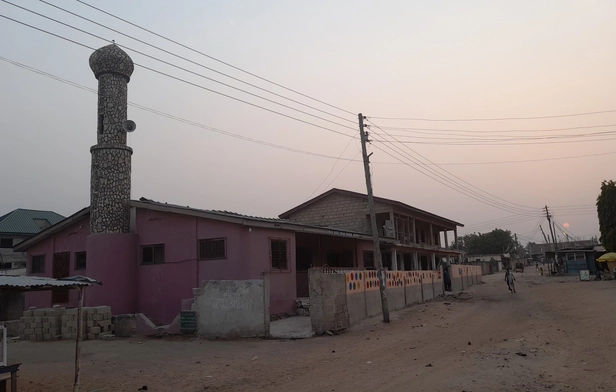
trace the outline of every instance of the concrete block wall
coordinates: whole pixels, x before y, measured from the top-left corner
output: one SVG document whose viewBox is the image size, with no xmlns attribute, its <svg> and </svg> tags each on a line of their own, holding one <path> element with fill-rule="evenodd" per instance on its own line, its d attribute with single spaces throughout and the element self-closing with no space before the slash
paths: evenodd
<svg viewBox="0 0 616 392">
<path fill-rule="evenodd" d="M 438 270 L 434 271 L 434 283 L 433 285 L 435 298 L 441 296 L 445 294 L 444 285 L 443 270 L 441 266 Z"/>
<path fill-rule="evenodd" d="M 406 301 L 407 305 L 421 303 L 423 302 L 423 297 L 421 279 L 421 271 L 404 271 L 405 277 L 405 293 Z"/>
<path fill-rule="evenodd" d="M 387 286 L 388 306 L 390 311 L 402 309 L 407 306 L 406 299 L 404 284 L 404 272 L 400 271 L 387 271 Z"/>
<path fill-rule="evenodd" d="M 369 223 L 366 217 L 368 213 L 367 199 L 348 195 L 334 193 L 307 206 L 292 214 L 288 217 L 291 221 L 315 225 L 330 227 L 334 227 L 339 229 L 366 233 L 370 233 L 370 228 Z M 376 203 L 375 205 L 377 212 L 384 212 L 389 211 L 388 207 L 384 204 Z"/>
<path fill-rule="evenodd" d="M 314 268 L 309 270 L 310 286 L 310 312 L 314 333 L 321 334 L 326 331 L 333 331 L 343 329 L 363 319 L 380 315 L 382 311 L 378 276 L 376 271 L 348 271 L 337 273 L 323 273 L 321 268 Z M 434 271 L 388 271 L 386 284 L 389 309 L 392 311 L 430 300 L 444 295 L 443 270 L 439 269 Z M 457 293 L 481 280 L 481 268 L 476 266 L 451 265 L 452 287 Z"/>
<path fill-rule="evenodd" d="M 338 331 L 346 329 L 350 326 L 346 287 L 346 274 L 338 273 L 331 274 L 323 273 L 321 269 L 313 268 L 309 270 L 310 315 L 314 334 L 322 334 L 328 331 Z M 358 317 L 355 313 L 353 317 Z"/>
<path fill-rule="evenodd" d="M 25 340 L 74 340 L 77 338 L 78 326 L 78 308 L 67 308 L 53 307 L 55 308 L 34 309 L 30 309 L 23 312 L 23 317 L 20 318 L 19 331 L 20 339 Z M 82 340 L 89 340 L 103 339 L 107 335 L 112 335 L 114 328 L 112 321 L 111 310 L 110 306 L 99 306 L 97 307 L 84 307 L 82 311 L 83 329 Z"/>
<path fill-rule="evenodd" d="M 452 282 L 452 288 L 453 292 L 459 292 L 468 289 L 471 285 L 479 284 L 482 280 L 482 266 L 453 264 L 449 266 L 450 270 L 450 274 Z"/>
<path fill-rule="evenodd" d="M 195 300 L 191 309 L 197 311 L 197 332 L 200 336 L 207 337 L 237 338 L 244 337 L 262 337 L 269 336 L 270 326 L 270 293 L 269 276 L 265 275 L 263 279 L 241 280 L 215 280 L 203 281 L 199 288 L 193 289 Z M 136 324 L 139 329 L 139 317 Z"/>
<path fill-rule="evenodd" d="M 366 295 L 365 297 L 366 284 L 371 285 L 371 279 L 367 277 L 368 272 L 356 271 L 358 272 L 350 272 L 345 274 L 346 280 L 346 296 L 349 319 L 350 324 L 353 324 L 366 317 Z"/>
<path fill-rule="evenodd" d="M 365 271 L 366 275 L 366 287 L 363 295 L 365 298 L 366 307 L 365 312 L 365 316 L 362 318 L 373 317 L 379 315 L 382 313 L 381 299 L 379 287 L 380 286 L 380 282 L 378 277 L 376 271 Z"/>
<path fill-rule="evenodd" d="M 452 283 L 452 292 L 462 292 L 465 288 L 463 278 L 463 270 L 461 265 L 453 264 L 447 267 L 450 269 L 450 275 Z"/>
<path fill-rule="evenodd" d="M 433 271 L 421 271 L 421 282 L 423 301 L 428 301 L 434 299 L 434 292 L 433 275 Z"/>
</svg>

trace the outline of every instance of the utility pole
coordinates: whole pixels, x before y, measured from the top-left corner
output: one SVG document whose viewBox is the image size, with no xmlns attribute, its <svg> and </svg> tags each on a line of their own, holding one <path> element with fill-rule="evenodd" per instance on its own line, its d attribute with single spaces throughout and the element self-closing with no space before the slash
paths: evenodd
<svg viewBox="0 0 616 392">
<path fill-rule="evenodd" d="M 546 217 L 548 221 L 549 226 L 552 237 L 553 244 L 554 250 L 554 260 L 557 271 L 559 273 L 559 269 L 557 261 L 557 246 L 555 232 L 554 227 L 551 220 L 551 216 L 549 213 L 548 207 L 546 204 L 545 209 L 546 213 Z"/>
<path fill-rule="evenodd" d="M 548 241 L 548 239 L 541 225 L 539 225 L 541 231 L 543 235 L 545 242 L 546 245 L 550 243 L 550 241 Z M 548 262 L 550 268 L 550 272 L 551 270 L 551 264 L 548 260 Z"/>
<path fill-rule="evenodd" d="M 362 152 L 366 183 L 369 209 L 370 211 L 370 219 L 374 245 L 374 259 L 376 266 L 379 279 L 379 287 L 381 298 L 383 321 L 388 324 L 390 321 L 386 288 L 386 277 L 383 268 L 379 239 L 379 232 L 376 220 L 376 216 L 369 163 L 369 157 L 366 146 L 367 140 L 367 136 L 364 130 L 364 116 L 360 113 L 358 114 L 360 135 L 362 147 Z"/>
</svg>

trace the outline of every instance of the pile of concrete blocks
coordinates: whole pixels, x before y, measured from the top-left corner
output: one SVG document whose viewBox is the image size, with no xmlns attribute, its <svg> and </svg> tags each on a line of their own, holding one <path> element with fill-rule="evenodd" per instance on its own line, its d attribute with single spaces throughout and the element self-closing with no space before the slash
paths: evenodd
<svg viewBox="0 0 616 392">
<path fill-rule="evenodd" d="M 57 308 L 51 308 L 49 309 L 31 309 L 23 312 L 23 317 L 20 318 L 20 338 L 23 340 L 56 340 L 61 338 L 60 333 L 60 325 L 59 318 L 63 313 L 65 309 Z"/>
<path fill-rule="evenodd" d="M 97 339 L 110 338 L 114 331 L 114 326 L 112 323 L 112 315 L 110 306 L 100 306 L 96 307 L 83 308 L 84 319 L 85 323 L 84 339 L 94 340 Z"/>
<path fill-rule="evenodd" d="M 19 327 L 21 340 L 76 340 L 78 331 L 78 308 L 63 308 L 55 307 L 44 309 L 30 309 L 23 312 L 23 317 L 21 317 Z M 82 340 L 108 339 L 113 338 L 114 325 L 112 323 L 111 307 L 107 306 L 100 306 L 96 307 L 84 307 L 82 311 Z"/>
</svg>

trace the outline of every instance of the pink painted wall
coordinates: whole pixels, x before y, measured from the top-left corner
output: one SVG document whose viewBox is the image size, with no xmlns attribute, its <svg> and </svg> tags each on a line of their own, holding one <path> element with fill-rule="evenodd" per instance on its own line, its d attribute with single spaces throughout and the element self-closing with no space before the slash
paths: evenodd
<svg viewBox="0 0 616 392">
<path fill-rule="evenodd" d="M 171 323 L 181 309 L 182 300 L 193 299 L 192 288 L 199 287 L 200 281 L 216 279 L 259 279 L 266 273 L 270 274 L 270 310 L 272 314 L 294 312 L 296 295 L 295 256 L 295 232 L 255 227 L 150 210 L 138 209 L 136 215 L 137 235 L 103 235 L 89 236 L 88 217 L 38 243 L 28 250 L 28 272 L 31 267 L 31 255 L 46 254 L 45 272 L 38 276 L 51 276 L 52 271 L 53 253 L 71 252 L 71 275 L 79 274 L 103 280 L 103 286 L 87 289 L 85 301 L 87 305 L 111 304 L 113 314 L 140 312 L 162 323 Z M 198 260 L 198 239 L 226 237 L 227 258 L 220 260 Z M 288 268 L 282 271 L 271 270 L 270 251 L 271 238 L 288 240 Z M 141 265 L 141 246 L 165 244 L 165 264 Z M 27 293 L 25 306 L 51 307 L 51 292 Z M 75 252 L 87 251 L 88 269 L 75 271 Z M 77 292 L 72 290 L 68 306 L 77 306 Z M 122 255 L 114 254 L 122 248 Z"/>
<path fill-rule="evenodd" d="M 137 263 L 138 235 L 129 233 L 104 233 L 87 236 L 87 250 L 88 276 L 103 283 L 103 286 L 96 284 L 86 290 L 85 306 L 110 306 L 114 314 L 130 314 L 138 311 L 136 300 L 137 288 L 135 284 L 137 269 Z"/>
<path fill-rule="evenodd" d="M 86 251 L 86 242 L 89 231 L 89 217 L 86 216 L 64 230 L 54 234 L 29 249 L 27 253 L 27 264 L 26 266 L 28 275 L 48 277 L 52 277 L 53 259 L 54 253 L 70 252 L 70 275 L 83 275 L 87 276 L 87 270 L 75 270 L 75 252 L 79 252 Z M 25 309 L 34 306 L 39 308 L 52 307 L 52 298 L 51 291 L 25 293 Z M 30 274 L 32 261 L 32 256 L 36 255 L 45 255 L 45 268 L 44 273 L 36 274 Z M 77 290 L 71 290 L 69 296 L 69 303 L 60 305 L 71 306 L 76 306 L 78 294 Z"/>
<path fill-rule="evenodd" d="M 216 279 L 260 279 L 264 272 L 271 273 L 270 284 L 271 289 L 270 310 L 272 314 L 285 312 L 289 313 L 294 311 L 296 294 L 295 273 L 295 234 L 292 232 L 244 226 L 237 224 L 149 210 L 137 209 L 137 229 L 140 239 L 140 245 L 165 244 L 165 264 L 151 265 L 139 265 L 137 274 L 138 288 L 137 298 L 138 308 L 149 317 L 164 323 L 171 322 L 181 309 L 181 300 L 193 298 L 192 289 L 199 286 L 201 281 Z M 284 238 L 289 240 L 290 261 L 288 271 L 271 271 L 269 238 Z M 198 239 L 226 237 L 227 258 L 219 260 L 198 260 Z"/>
<path fill-rule="evenodd" d="M 363 240 L 357 240 L 356 245 L 356 252 L 358 263 L 358 268 L 362 269 L 365 268 L 363 258 L 363 252 L 366 251 L 374 251 L 374 245 L 373 241 Z"/>
</svg>

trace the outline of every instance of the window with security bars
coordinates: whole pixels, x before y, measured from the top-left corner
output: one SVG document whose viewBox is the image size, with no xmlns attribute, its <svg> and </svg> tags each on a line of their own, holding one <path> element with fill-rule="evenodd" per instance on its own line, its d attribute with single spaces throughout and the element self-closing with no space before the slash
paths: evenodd
<svg viewBox="0 0 616 392">
<path fill-rule="evenodd" d="M 216 238 L 214 239 L 204 239 L 199 241 L 199 260 L 226 259 L 226 238 Z"/>
<path fill-rule="evenodd" d="M 164 255 L 164 244 L 160 244 L 156 245 L 150 245 L 142 247 L 142 264 L 148 265 L 151 264 L 161 264 L 165 262 Z"/>
<path fill-rule="evenodd" d="M 76 252 L 75 255 L 75 270 L 82 270 L 86 269 L 86 252 Z"/>
<path fill-rule="evenodd" d="M 35 255 L 37 256 L 32 256 L 30 273 L 36 274 L 37 273 L 44 273 L 45 271 L 45 255 Z"/>
<path fill-rule="evenodd" d="M 282 239 L 270 239 L 270 253 L 271 265 L 273 270 L 287 270 L 289 257 L 288 250 L 288 240 Z"/>
</svg>

